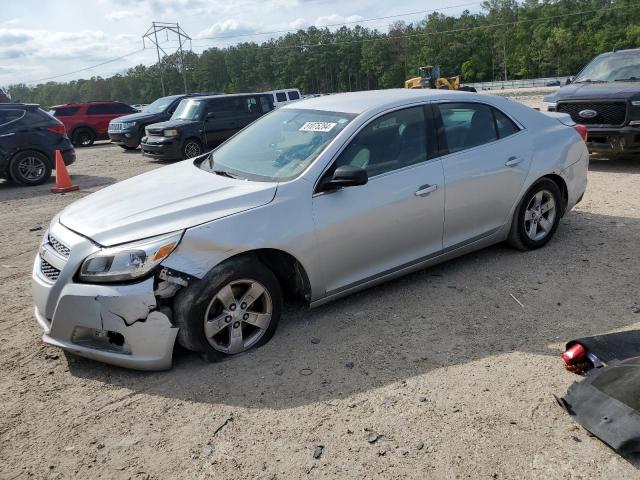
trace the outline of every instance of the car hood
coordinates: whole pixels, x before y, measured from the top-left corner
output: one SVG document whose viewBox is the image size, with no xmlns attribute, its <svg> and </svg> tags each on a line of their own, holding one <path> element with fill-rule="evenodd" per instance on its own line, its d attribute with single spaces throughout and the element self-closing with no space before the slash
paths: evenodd
<svg viewBox="0 0 640 480">
<path fill-rule="evenodd" d="M 273 200 L 277 187 L 277 183 L 254 182 L 224 177 L 199 169 L 191 159 L 155 170 L 126 180 L 105 188 L 71 204 L 61 212 L 59 220 L 63 225 L 103 246 L 111 246 L 187 228 L 264 205 Z"/>
<path fill-rule="evenodd" d="M 167 120 L 167 121 L 151 124 L 146 127 L 153 130 L 159 130 L 175 128 L 179 128 L 185 126 L 196 124 L 202 124 L 202 121 L 182 120 Z"/>
<path fill-rule="evenodd" d="M 555 93 L 545 97 L 545 101 L 580 100 L 591 100 L 628 99 L 634 97 L 640 97 L 640 82 L 611 82 L 607 83 L 578 83 L 565 86 Z"/>
<path fill-rule="evenodd" d="M 154 113 L 150 113 L 140 112 L 119 117 L 113 121 L 120 122 L 136 122 L 140 123 L 145 122 L 151 122 L 162 119 L 162 118 L 166 118 L 164 112 Z"/>
</svg>

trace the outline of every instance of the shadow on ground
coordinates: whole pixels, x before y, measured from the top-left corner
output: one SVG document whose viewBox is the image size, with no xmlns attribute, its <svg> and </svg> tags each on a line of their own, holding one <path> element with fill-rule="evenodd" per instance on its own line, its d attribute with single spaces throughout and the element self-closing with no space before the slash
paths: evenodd
<svg viewBox="0 0 640 480">
<path fill-rule="evenodd" d="M 23 186 L 7 180 L 0 181 L 0 200 L 1 202 L 19 199 L 25 199 L 48 195 L 52 195 L 51 188 L 55 187 L 55 173 L 45 184 L 31 187 Z M 79 186 L 81 190 L 86 189 L 109 185 L 115 183 L 116 179 L 112 177 L 90 175 L 76 174 L 71 175 L 72 183 Z"/>
<path fill-rule="evenodd" d="M 640 174 L 640 154 L 633 157 L 624 157 L 612 159 L 590 159 L 589 171 L 631 174 Z"/>
<path fill-rule="evenodd" d="M 639 321 L 634 287 L 640 267 L 640 261 L 635 253 L 640 227 L 640 219 L 573 212 L 563 219 L 555 238 L 544 249 L 528 252 L 520 252 L 498 245 L 381 285 L 313 310 L 300 307 L 287 307 L 275 337 L 261 349 L 214 364 L 207 364 L 196 355 L 177 348 L 173 370 L 165 372 L 148 373 L 129 371 L 70 356 L 70 370 L 74 376 L 91 378 L 142 393 L 197 402 L 280 409 L 356 395 L 437 369 L 516 352 L 558 357 L 565 341 L 628 327 Z M 520 306 L 511 295 L 517 298 L 525 307 Z M 564 368 L 558 358 L 557 369 Z"/>
</svg>

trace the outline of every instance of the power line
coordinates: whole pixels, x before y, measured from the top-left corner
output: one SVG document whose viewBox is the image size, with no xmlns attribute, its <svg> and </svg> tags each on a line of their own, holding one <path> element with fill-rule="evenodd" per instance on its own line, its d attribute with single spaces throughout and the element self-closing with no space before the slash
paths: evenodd
<svg viewBox="0 0 640 480">
<path fill-rule="evenodd" d="M 421 14 L 435 13 L 436 12 L 458 8 L 481 5 L 484 2 L 473 2 L 456 5 L 429 10 L 423 10 L 392 15 L 337 23 L 316 26 L 311 24 L 308 28 L 314 26 L 317 28 L 329 28 L 339 26 L 354 24 L 359 24 L 369 22 L 416 15 Z M 193 39 L 195 40 L 212 40 L 234 38 L 268 35 L 296 32 L 301 28 L 296 29 L 291 29 L 266 32 L 258 32 L 242 34 L 222 36 L 204 37 L 199 37 Z"/>
<path fill-rule="evenodd" d="M 98 64 L 86 67 L 73 71 L 49 77 L 24 82 L 28 84 L 40 82 L 51 80 L 58 78 L 85 71 L 105 65 L 128 57 L 139 53 L 145 50 L 145 48 L 140 49 L 109 60 L 103 62 Z"/>
<path fill-rule="evenodd" d="M 640 2 L 639 4 L 630 6 L 608 7 L 600 9 L 592 10 L 549 16 L 533 19 L 528 19 L 485 25 L 479 25 L 471 27 L 420 33 L 408 34 L 369 38 L 365 38 L 351 41 L 311 44 L 263 46 L 264 44 L 260 45 L 261 49 L 273 50 L 284 49 L 302 49 L 329 46 L 337 46 L 387 40 L 394 40 L 404 38 L 424 37 L 436 35 L 465 32 L 489 28 L 514 26 L 519 24 L 550 21 L 555 19 L 614 10 L 640 8 Z M 206 44 L 204 45 L 194 45 L 195 48 L 215 47 L 215 44 Z"/>
</svg>

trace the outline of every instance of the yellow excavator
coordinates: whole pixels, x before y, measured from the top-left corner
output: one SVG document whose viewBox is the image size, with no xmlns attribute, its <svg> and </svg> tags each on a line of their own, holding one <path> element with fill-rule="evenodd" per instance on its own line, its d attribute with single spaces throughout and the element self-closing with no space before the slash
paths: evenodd
<svg viewBox="0 0 640 480">
<path fill-rule="evenodd" d="M 448 77 L 441 77 L 441 71 L 439 66 L 425 66 L 418 69 L 419 76 L 405 81 L 405 88 L 410 89 L 436 89 L 459 90 L 476 92 L 475 88 L 461 85 L 460 76 Z"/>
</svg>

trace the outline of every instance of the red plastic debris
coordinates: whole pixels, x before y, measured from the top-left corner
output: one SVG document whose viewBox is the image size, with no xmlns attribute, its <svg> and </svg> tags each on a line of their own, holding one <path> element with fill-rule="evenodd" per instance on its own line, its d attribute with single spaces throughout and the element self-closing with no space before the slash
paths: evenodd
<svg viewBox="0 0 640 480">
<path fill-rule="evenodd" d="M 562 354 L 562 359 L 565 363 L 567 369 L 575 373 L 582 373 L 594 367 L 588 356 L 588 352 L 583 345 L 576 343 Z"/>
</svg>

